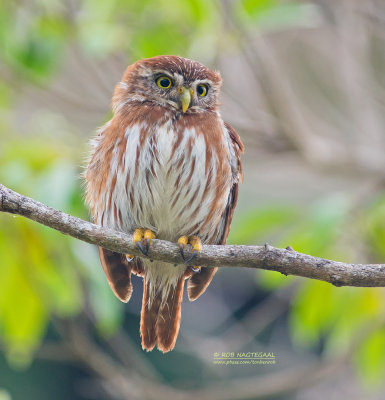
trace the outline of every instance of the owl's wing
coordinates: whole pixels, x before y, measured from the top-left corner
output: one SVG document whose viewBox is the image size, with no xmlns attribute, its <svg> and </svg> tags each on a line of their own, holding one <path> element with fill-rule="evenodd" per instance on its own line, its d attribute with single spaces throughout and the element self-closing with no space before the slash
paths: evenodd
<svg viewBox="0 0 385 400">
<path fill-rule="evenodd" d="M 132 292 L 131 273 L 141 276 L 143 275 L 143 268 L 141 260 L 138 257 L 129 262 L 124 255 L 99 247 L 99 255 L 101 263 L 109 284 L 116 296 L 123 302 L 128 302 L 131 296 Z"/>
<path fill-rule="evenodd" d="M 118 135 L 125 136 L 123 131 L 124 126 L 119 118 L 113 118 L 100 129 L 98 135 L 94 141 L 94 149 L 86 172 L 87 192 L 86 200 L 91 209 L 94 216 L 94 222 L 103 225 L 103 220 L 102 216 L 107 210 L 105 201 L 102 206 L 97 207 L 97 204 L 102 204 L 102 202 L 97 202 L 101 193 L 107 190 L 103 185 L 110 172 L 111 155 L 116 147 L 114 147 L 116 143 L 121 143 Z M 143 275 L 143 267 L 140 258 L 135 258 L 128 263 L 125 256 L 99 247 L 99 257 L 104 271 L 110 286 L 115 294 L 121 301 L 126 302 L 130 299 L 132 293 L 131 272 L 139 275 Z M 121 145 L 119 154 L 123 155 L 125 145 Z"/>
<path fill-rule="evenodd" d="M 238 134 L 229 124 L 225 123 L 225 126 L 229 134 L 234 152 L 232 156 L 232 166 L 231 164 L 233 179 L 233 184 L 228 197 L 227 205 L 221 219 L 219 226 L 221 227 L 221 234 L 220 239 L 217 244 L 225 244 L 230 230 L 230 226 L 235 208 L 238 198 L 238 184 L 243 182 L 243 173 L 241 159 L 241 155 L 244 151 L 244 146 Z"/>
<path fill-rule="evenodd" d="M 220 232 L 219 239 L 216 244 L 225 244 L 228 236 L 232 219 L 238 196 L 238 184 L 243 181 L 243 174 L 241 160 L 241 155 L 244 150 L 244 146 L 238 134 L 229 124 L 225 123 L 225 127 L 231 140 L 232 149 L 231 160 L 231 164 L 233 179 L 233 183 L 228 198 L 226 207 L 223 213 L 219 224 Z M 202 268 L 200 273 L 192 275 L 188 282 L 187 287 L 189 300 L 192 301 L 198 298 L 207 288 L 218 269 L 219 268 Z"/>
</svg>

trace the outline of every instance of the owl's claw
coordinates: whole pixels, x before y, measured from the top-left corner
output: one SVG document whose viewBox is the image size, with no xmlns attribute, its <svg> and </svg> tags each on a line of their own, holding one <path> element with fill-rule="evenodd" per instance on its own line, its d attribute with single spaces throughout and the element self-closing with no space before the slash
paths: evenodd
<svg viewBox="0 0 385 400">
<path fill-rule="evenodd" d="M 187 264 L 191 262 L 197 255 L 197 254 L 201 252 L 202 248 L 202 244 L 200 239 L 196 236 L 188 236 L 190 237 L 183 235 L 185 236 L 181 236 L 178 240 L 181 256 L 185 264 Z M 186 258 L 184 251 L 184 250 L 188 243 L 189 244 L 190 244 L 192 248 L 192 252 L 188 258 Z"/>
<path fill-rule="evenodd" d="M 140 242 L 136 243 L 137 246 L 143 254 L 143 255 L 147 256 L 148 254 L 148 250 L 144 248 L 142 242 Z"/>
<path fill-rule="evenodd" d="M 149 248 L 153 239 L 157 236 L 151 231 L 152 230 L 139 228 L 134 230 L 133 239 L 134 242 L 143 254 L 143 255 L 147 256 L 148 254 Z"/>
<path fill-rule="evenodd" d="M 184 251 L 184 247 L 182 245 L 178 246 L 180 247 L 180 253 L 183 260 L 184 262 L 185 260 Z"/>
<path fill-rule="evenodd" d="M 188 243 L 188 237 L 186 236 L 181 236 L 178 240 L 179 247 L 181 256 L 184 262 L 186 259 L 184 253 L 184 249 Z"/>
<path fill-rule="evenodd" d="M 193 250 L 193 251 L 188 259 L 185 259 L 185 264 L 189 264 L 196 256 L 199 253 L 195 250 Z"/>
</svg>

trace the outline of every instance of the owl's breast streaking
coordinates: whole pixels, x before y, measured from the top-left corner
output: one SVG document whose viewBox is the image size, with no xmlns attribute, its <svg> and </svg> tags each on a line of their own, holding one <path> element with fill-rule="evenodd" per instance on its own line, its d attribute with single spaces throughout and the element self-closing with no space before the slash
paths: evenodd
<svg viewBox="0 0 385 400">
<path fill-rule="evenodd" d="M 133 110 L 132 116 L 125 114 L 119 123 L 120 134 L 116 134 L 116 130 L 110 133 L 111 127 L 107 125 L 101 139 L 106 141 L 106 136 L 112 135 L 110 146 L 104 146 L 106 153 L 99 155 L 110 163 L 105 175 L 107 179 L 100 183 L 106 186 L 102 192 L 108 194 L 97 206 L 96 215 L 99 223 L 130 232 L 138 226 L 153 230 L 159 238 L 174 240 L 182 234 L 190 235 L 199 233 L 203 242 L 212 242 L 217 234 L 213 228 L 218 225 L 222 213 L 226 205 L 231 183 L 231 171 L 228 160 L 230 155 L 225 133 L 219 117 L 216 113 L 186 115 L 181 118 L 175 118 L 165 110 L 160 119 L 159 110 L 150 108 L 144 110 L 146 118 L 138 120 L 138 110 Z"/>
</svg>

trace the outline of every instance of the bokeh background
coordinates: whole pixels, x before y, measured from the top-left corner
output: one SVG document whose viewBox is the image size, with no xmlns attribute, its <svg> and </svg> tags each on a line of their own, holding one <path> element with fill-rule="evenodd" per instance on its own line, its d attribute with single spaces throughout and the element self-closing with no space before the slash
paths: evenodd
<svg viewBox="0 0 385 400">
<path fill-rule="evenodd" d="M 1 0 L 0 5 L 0 182 L 13 189 L 83 219 L 90 218 L 83 204 L 81 174 L 94 130 L 110 118 L 110 98 L 128 63 L 159 54 L 175 54 L 192 58 L 221 71 L 224 82 L 222 96 L 222 115 L 240 134 L 247 148 L 244 157 L 245 182 L 241 187 L 229 243 L 291 246 L 298 251 L 347 262 L 380 263 L 385 261 L 385 3 L 381 0 L 323 0 L 293 1 L 267 0 Z M 221 268 L 206 294 L 195 303 L 184 300 L 180 335 L 175 350 L 165 355 L 158 352 L 143 353 L 138 330 L 142 291 L 140 279 L 135 279 L 133 299 L 124 306 L 111 293 L 93 247 L 25 219 L 0 214 L 0 400 L 169 399 L 276 399 L 295 400 L 385 398 L 385 291 L 380 288 L 337 288 L 323 282 L 283 276 L 274 272 Z M 221 366 L 213 364 L 214 352 L 274 352 L 276 365 Z"/>
</svg>

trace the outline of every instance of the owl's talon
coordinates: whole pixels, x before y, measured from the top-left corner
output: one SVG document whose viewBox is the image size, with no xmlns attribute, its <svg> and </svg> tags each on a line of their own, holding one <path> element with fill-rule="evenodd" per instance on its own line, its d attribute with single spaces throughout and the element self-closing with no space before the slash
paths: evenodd
<svg viewBox="0 0 385 400">
<path fill-rule="evenodd" d="M 184 254 L 184 247 L 183 245 L 179 245 L 179 250 L 180 254 L 182 257 L 183 261 L 186 261 L 186 256 Z"/>
<path fill-rule="evenodd" d="M 148 239 L 146 239 L 145 246 L 146 256 L 148 253 L 150 244 L 150 240 Z"/>
<path fill-rule="evenodd" d="M 193 260 L 197 255 L 197 254 L 201 252 L 202 246 L 200 239 L 196 236 L 189 236 L 184 235 L 179 238 L 178 241 L 181 256 L 185 264 L 187 264 Z M 192 248 L 192 252 L 189 257 L 186 258 L 184 251 L 184 250 L 188 243 L 189 244 L 190 244 Z"/>
<path fill-rule="evenodd" d="M 185 264 L 189 264 L 197 255 L 198 253 L 195 249 L 191 254 L 189 258 L 184 260 Z"/>
<path fill-rule="evenodd" d="M 183 245 L 181 245 L 179 246 L 180 250 L 180 253 L 183 260 L 184 261 L 185 261 L 184 250 L 184 249 Z"/>
<path fill-rule="evenodd" d="M 136 244 L 137 246 L 143 254 L 143 255 L 147 256 L 148 254 L 148 248 L 146 252 L 146 250 L 143 246 L 142 242 L 137 242 Z"/>
<path fill-rule="evenodd" d="M 151 230 L 147 229 L 145 230 L 141 228 L 139 228 L 134 231 L 133 238 L 134 244 L 138 245 L 137 246 L 143 254 L 143 255 L 147 256 L 149 251 L 149 248 L 152 242 L 152 239 L 156 238 L 156 236 Z"/>
<path fill-rule="evenodd" d="M 184 250 L 189 241 L 188 237 L 185 235 L 179 238 L 177 243 L 179 244 L 180 252 L 181 256 L 184 262 L 186 259 L 184 254 Z"/>
</svg>

